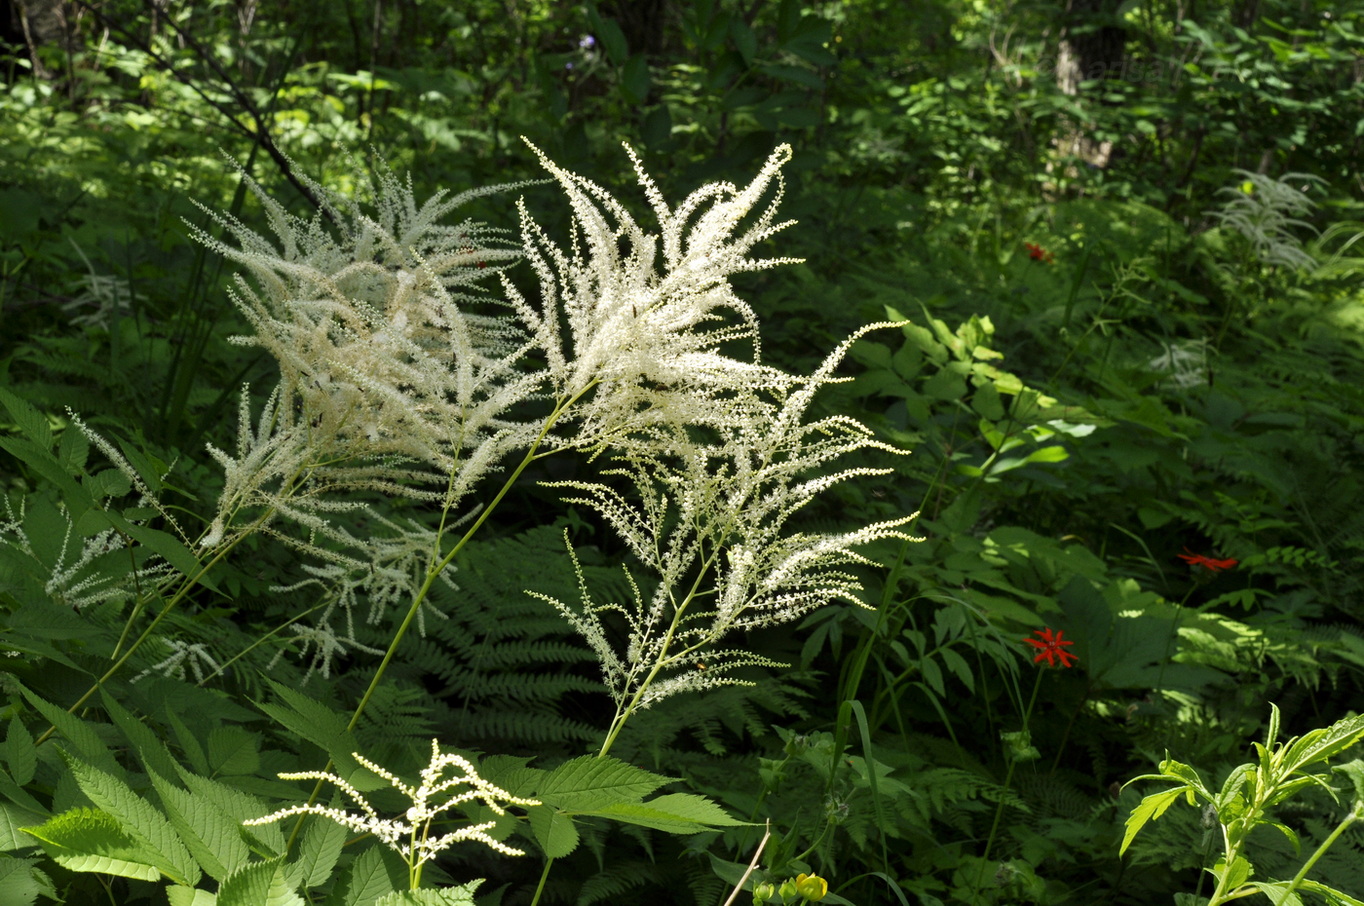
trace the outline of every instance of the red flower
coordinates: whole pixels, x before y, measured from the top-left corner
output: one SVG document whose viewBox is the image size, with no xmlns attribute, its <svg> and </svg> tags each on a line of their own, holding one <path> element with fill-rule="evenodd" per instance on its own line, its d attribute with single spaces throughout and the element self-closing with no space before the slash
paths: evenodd
<svg viewBox="0 0 1364 906">
<path fill-rule="evenodd" d="M 1078 661 L 1078 657 L 1066 650 L 1065 646 L 1074 645 L 1073 641 L 1063 639 L 1063 630 L 1055 631 L 1049 629 L 1035 630 L 1034 634 L 1040 636 L 1041 640 L 1026 638 L 1022 641 L 1040 650 L 1034 659 L 1034 663 L 1039 663 L 1045 660 L 1048 666 L 1055 666 L 1055 660 L 1059 657 L 1062 667 L 1067 668 L 1073 666 L 1073 662 Z"/>
<path fill-rule="evenodd" d="M 1030 259 L 1041 261 L 1045 263 L 1054 263 L 1054 257 L 1052 253 L 1037 244 L 1024 242 L 1024 244 L 1029 253 Z"/>
<path fill-rule="evenodd" d="M 1235 559 L 1214 559 L 1202 555 L 1194 554 L 1186 548 L 1184 553 L 1177 556 L 1192 566 L 1201 566 L 1212 572 L 1216 572 L 1233 568 L 1240 562 Z"/>
</svg>

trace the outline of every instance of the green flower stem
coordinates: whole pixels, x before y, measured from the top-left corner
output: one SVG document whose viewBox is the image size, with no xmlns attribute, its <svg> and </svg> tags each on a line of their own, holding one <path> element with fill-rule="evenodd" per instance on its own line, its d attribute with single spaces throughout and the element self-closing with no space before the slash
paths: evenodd
<svg viewBox="0 0 1364 906">
<path fill-rule="evenodd" d="M 1309 872 L 1323 855 L 1348 828 L 1364 817 L 1364 800 L 1357 800 L 1351 810 L 1345 817 L 1309 858 L 1290 882 L 1288 889 L 1281 895 L 1280 902 L 1297 889 Z"/>
<path fill-rule="evenodd" d="M 67 712 L 73 714 L 79 709 L 107 682 L 113 677 L 152 634 L 161 621 L 197 586 L 204 576 L 221 561 L 232 548 L 250 533 L 244 533 L 217 551 L 209 562 L 202 565 L 199 571 L 184 582 L 176 593 L 132 644 L 78 700 L 68 708 Z M 35 745 L 40 745 L 51 737 L 56 731 L 56 727 L 50 727 L 35 740 Z"/>
<path fill-rule="evenodd" d="M 542 895 L 552 866 L 555 860 L 549 857 L 546 861 L 537 885 L 531 904 L 531 906 L 537 906 Z"/>
<path fill-rule="evenodd" d="M 647 675 L 625 705 L 618 705 L 606 738 L 597 756 L 604 757 L 609 751 L 624 725 L 637 708 L 644 694 L 660 671 L 665 667 L 679 660 L 686 658 L 699 649 L 701 645 L 690 646 L 680 652 L 669 655 L 668 650 L 688 608 L 700 593 L 700 585 L 717 560 L 724 546 L 718 545 L 702 563 L 692 584 L 681 604 L 675 606 L 672 620 L 668 628 L 658 657 Z"/>
<path fill-rule="evenodd" d="M 985 866 L 989 859 L 990 854 L 1003 814 L 1005 803 L 1001 800 L 997 805 L 990 833 L 982 856 L 981 873 L 977 880 L 978 888 L 983 881 Z M 1030 717 L 1038 695 L 1044 670 L 1038 668 L 1037 676 L 1031 696 L 1023 717 L 1023 725 L 1025 732 L 1030 725 Z M 1006 789 L 1010 788 L 1011 781 L 1018 761 L 1016 757 L 1011 756 L 1003 785 Z"/>
<path fill-rule="evenodd" d="M 407 613 L 395 633 L 371 681 L 347 725 L 347 732 L 355 730 L 368 703 L 377 689 L 403 638 L 410 627 L 438 577 L 450 564 L 494 511 L 530 464 L 546 454 L 539 453 L 539 448 L 552 428 L 573 405 L 596 386 L 597 381 L 592 381 L 571 398 L 559 402 L 543 424 L 539 433 L 521 460 L 495 496 L 450 551 L 430 568 Z M 291 851 L 304 823 L 305 815 L 300 815 L 294 825 L 286 844 L 286 852 Z M 321 793 L 323 781 L 319 779 L 307 803 L 313 804 Z M 329 759 L 323 771 L 331 770 L 332 763 Z"/>
<path fill-rule="evenodd" d="M 376 690 L 401 641 L 410 627 L 436 580 L 462 550 L 509 492 L 526 468 L 539 457 L 538 451 L 545 438 L 556 422 L 580 399 L 594 387 L 596 382 L 591 382 L 571 399 L 560 402 L 546 420 L 539 433 L 521 460 L 490 503 L 480 512 L 478 517 L 450 551 L 429 570 L 408 611 L 395 633 L 381 662 L 347 726 L 348 731 L 354 730 L 369 701 Z"/>
<path fill-rule="evenodd" d="M 231 664 L 247 655 L 253 650 L 269 641 L 289 626 L 301 621 L 315 612 L 327 606 L 330 601 L 324 601 L 292 617 L 274 628 L 257 639 L 251 644 L 225 661 L 195 685 L 202 686 L 215 677 L 224 673 Z"/>
</svg>

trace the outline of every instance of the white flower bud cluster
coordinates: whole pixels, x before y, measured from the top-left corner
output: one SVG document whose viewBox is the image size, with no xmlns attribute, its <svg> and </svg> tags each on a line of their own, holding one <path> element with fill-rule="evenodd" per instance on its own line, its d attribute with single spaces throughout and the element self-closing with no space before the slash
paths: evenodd
<svg viewBox="0 0 1364 906">
<path fill-rule="evenodd" d="M 540 804 L 537 800 L 519 797 L 483 779 L 469 761 L 458 754 L 441 752 L 438 740 L 432 739 L 432 760 L 421 773 L 421 782 L 415 788 L 356 752 L 353 757 L 365 767 L 384 779 L 410 799 L 412 804 L 400 818 L 382 818 L 359 791 L 343 778 L 329 772 L 315 771 L 279 773 L 283 780 L 325 780 L 334 784 L 362 810 L 358 813 L 312 804 L 291 806 L 262 817 L 242 822 L 247 826 L 268 824 L 294 815 L 309 814 L 324 817 L 359 833 L 373 835 L 404 858 L 412 870 L 419 872 L 422 865 L 453 844 L 470 840 L 482 843 L 505 855 L 525 855 L 522 851 L 489 836 L 495 821 L 475 822 L 440 835 L 431 835 L 433 821 L 468 803 L 478 801 L 499 816 L 505 814 L 507 805 L 532 806 Z"/>
</svg>

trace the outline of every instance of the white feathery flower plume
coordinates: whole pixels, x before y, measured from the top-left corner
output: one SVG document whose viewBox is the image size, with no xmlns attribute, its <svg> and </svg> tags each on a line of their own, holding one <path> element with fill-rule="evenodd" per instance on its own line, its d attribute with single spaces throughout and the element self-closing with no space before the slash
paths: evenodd
<svg viewBox="0 0 1364 906">
<path fill-rule="evenodd" d="M 1220 189 L 1217 194 L 1230 196 L 1220 210 L 1208 212 L 1224 226 L 1240 234 L 1250 242 L 1257 258 L 1265 265 L 1281 265 L 1291 269 L 1309 269 L 1317 263 L 1302 247 L 1302 241 L 1291 232 L 1292 228 L 1313 229 L 1303 218 L 1311 215 L 1317 206 L 1306 193 L 1312 184 L 1323 185 L 1326 181 L 1312 174 L 1289 173 L 1278 179 L 1240 169 L 1233 169 L 1241 181 L 1237 186 Z"/>
<path fill-rule="evenodd" d="M 790 224 L 775 219 L 782 192 L 780 169 L 791 157 L 790 146 L 780 146 L 746 188 L 715 182 L 692 193 L 676 210 L 670 210 L 632 149 L 626 148 L 658 224 L 658 233 L 647 232 L 602 186 L 561 168 L 532 146 L 544 167 L 563 190 L 572 210 L 574 232 L 567 249 L 555 244 L 520 205 L 524 253 L 539 279 L 544 314 L 537 314 L 504 276 L 507 297 L 551 340 L 543 349 L 557 397 L 570 399 L 592 385 L 596 391 L 580 406 L 568 441 L 582 447 L 615 442 L 645 427 L 682 424 L 707 425 L 732 421 L 723 397 L 764 387 L 788 385 L 791 377 L 761 364 L 756 315 L 729 285 L 731 275 L 796 261 L 750 257 L 755 246 Z M 722 347 L 738 340 L 752 345 L 751 362 L 724 354 Z M 769 193 L 772 197 L 749 224 L 744 223 Z M 559 334 L 559 311 L 568 328 L 568 336 Z"/>
<path fill-rule="evenodd" d="M 524 855 L 524 851 L 511 847 L 489 835 L 496 822 L 490 821 L 468 824 L 443 834 L 433 834 L 433 822 L 449 819 L 446 814 L 476 800 L 498 815 L 506 814 L 506 805 L 533 806 L 541 804 L 536 800 L 518 797 L 482 778 L 472 763 L 458 754 L 441 752 L 438 740 L 433 739 L 431 761 L 422 771 L 419 785 L 414 787 L 356 752 L 352 756 L 363 766 L 386 780 L 413 803 L 400 817 L 382 818 L 364 796 L 345 779 L 327 771 L 308 771 L 277 774 L 283 780 L 325 780 L 335 785 L 361 809 L 360 813 L 314 804 L 290 806 L 265 816 L 242 822 L 247 826 L 269 824 L 294 815 L 308 814 L 324 817 L 356 832 L 373 835 L 404 858 L 409 867 L 410 879 L 414 885 L 419 881 L 422 866 L 452 844 L 470 840 L 482 843 L 505 855 Z"/>
<path fill-rule="evenodd" d="M 853 342 L 869 330 L 896 325 L 874 323 L 838 346 L 813 375 L 794 386 L 753 392 L 737 409 L 746 419 L 701 441 L 685 426 L 677 426 L 668 440 L 622 454 L 612 474 L 626 477 L 638 500 L 602 480 L 553 483 L 575 493 L 568 500 L 595 509 L 623 540 L 637 559 L 660 579 L 647 603 L 636 589 L 634 602 L 596 605 L 579 578 L 583 601 L 580 608 L 546 597 L 586 639 L 598 657 L 618 711 L 606 746 L 631 713 L 677 693 L 740 682 L 726 673 L 740 666 L 776 664 L 744 649 L 717 647 L 730 633 L 789 622 L 838 599 L 862 606 L 860 581 L 847 567 L 856 564 L 876 565 L 854 549 L 877 539 L 919 540 L 901 530 L 917 513 L 830 535 L 787 530 L 788 523 L 806 505 L 833 486 L 856 477 L 888 474 L 887 468 L 852 467 L 826 471 L 826 466 L 844 455 L 870 448 L 898 454 L 906 452 L 874 440 L 871 430 L 850 417 L 834 415 L 806 423 L 803 418 L 818 388 L 835 380 L 833 371 Z M 624 618 L 629 634 L 625 652 L 616 651 L 601 615 L 613 612 Z"/>
</svg>

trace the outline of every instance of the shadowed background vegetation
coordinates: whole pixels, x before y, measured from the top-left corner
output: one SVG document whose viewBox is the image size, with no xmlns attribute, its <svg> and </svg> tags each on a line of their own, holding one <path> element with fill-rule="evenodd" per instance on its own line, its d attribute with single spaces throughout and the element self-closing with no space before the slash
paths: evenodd
<svg viewBox="0 0 1364 906">
<path fill-rule="evenodd" d="M 781 141 L 795 147 L 781 212 L 797 221 L 766 251 L 805 262 L 743 276 L 737 286 L 761 316 L 764 359 L 804 374 L 858 326 L 888 318 L 912 323 L 863 338 L 816 408 L 858 417 L 912 456 L 893 459 L 896 474 L 838 487 L 808 513 L 811 532 L 920 512 L 922 543 L 868 547 L 869 611 L 838 605 L 743 643 L 792 669 L 751 673 L 759 685 L 688 696 L 638 716 L 612 753 L 705 793 L 742 820 L 773 823 L 762 865 L 776 878 L 817 870 L 837 896 L 858 904 L 1154 904 L 1192 890 L 1215 848 L 1197 810 L 1176 806 L 1118 858 L 1124 822 L 1142 791 L 1121 786 L 1169 753 L 1221 781 L 1280 706 L 1286 736 L 1331 723 L 1358 706 L 1364 658 L 1364 96 L 1364 8 L 1319 0 L 847 0 L 632 0 L 579 4 L 531 0 L 294 0 L 278 3 L 7 0 L 0 16 L 0 385 L 43 415 L 60 467 L 44 468 L 20 446 L 26 408 L 0 413 L 0 490 L 33 546 L 0 545 L 1 678 L 8 703 L 0 878 L 19 902 L 165 903 L 156 884 L 67 872 L 16 830 L 85 800 L 51 745 L 32 745 L 53 720 L 21 687 L 65 709 L 105 671 L 130 613 L 120 605 L 74 609 L 48 579 L 66 560 L 71 484 L 105 499 L 118 484 L 88 458 L 68 409 L 162 479 L 162 502 L 196 528 L 222 487 L 204 444 L 229 448 L 241 386 L 269 387 L 272 360 L 227 338 L 249 330 L 228 296 L 230 268 L 189 238 L 189 225 L 216 230 L 194 201 L 260 228 L 264 217 L 228 158 L 301 217 L 316 211 L 302 175 L 343 193 L 383 161 L 428 195 L 542 176 L 522 138 L 646 212 L 621 142 L 635 148 L 670 200 L 716 178 L 743 184 Z M 627 596 L 620 545 L 550 491 L 523 483 L 469 550 L 422 637 L 406 642 L 355 736 L 378 763 L 419 768 L 430 741 L 551 765 L 594 748 L 612 714 L 591 655 L 534 592 L 573 600 L 578 583 L 561 541 L 567 529 L 594 588 Z M 320 677 L 285 625 L 310 606 L 291 550 L 257 537 L 243 544 L 164 630 L 181 648 L 148 645 L 83 713 L 89 746 L 147 789 L 146 744 L 118 715 L 135 714 L 175 758 L 253 795 L 286 795 L 274 774 L 319 762 L 319 747 L 261 714 L 275 681 L 344 714 L 362 694 L 374 664 L 356 650 Z M 721 902 L 762 834 L 750 826 L 680 838 L 604 825 L 557 866 L 544 896 L 550 902 Z M 440 867 L 447 878 L 487 877 L 479 903 L 529 903 L 539 864 L 455 850 Z M 1349 806 L 1321 794 L 1285 806 L 1279 817 L 1311 853 Z M 1364 835 L 1348 831 L 1313 875 L 1364 898 Z M 1022 640 L 1046 625 L 1075 640 L 1073 669 L 1041 669 Z M 1292 877 L 1301 861 L 1284 835 L 1254 837 L 1256 877 Z M 520 188 L 552 234 L 567 231 L 568 211 L 549 185 Z M 477 199 L 470 215 L 516 231 L 512 194 Z M 345 875 L 309 902 L 351 904 Z M 362 625 L 356 639 L 381 651 L 393 627 Z M 194 644 L 224 670 L 166 658 Z M 573 478 L 552 462 L 531 478 Z"/>
</svg>

